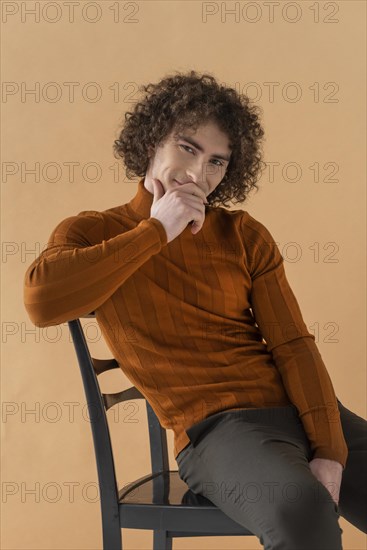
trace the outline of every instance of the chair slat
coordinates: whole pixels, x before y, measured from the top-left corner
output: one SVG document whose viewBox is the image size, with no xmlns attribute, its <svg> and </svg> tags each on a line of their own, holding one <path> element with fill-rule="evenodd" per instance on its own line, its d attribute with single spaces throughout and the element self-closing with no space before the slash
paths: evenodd
<svg viewBox="0 0 367 550">
<path fill-rule="evenodd" d="M 106 411 L 107 410 L 116 404 L 132 399 L 145 399 L 144 395 L 134 386 L 120 392 L 115 393 L 111 394 L 101 393 L 105 404 Z"/>
<path fill-rule="evenodd" d="M 117 368 L 121 368 L 118 362 L 113 358 L 109 359 L 100 359 L 92 358 L 93 366 L 95 371 L 97 375 L 102 374 L 103 372 Z"/>
</svg>

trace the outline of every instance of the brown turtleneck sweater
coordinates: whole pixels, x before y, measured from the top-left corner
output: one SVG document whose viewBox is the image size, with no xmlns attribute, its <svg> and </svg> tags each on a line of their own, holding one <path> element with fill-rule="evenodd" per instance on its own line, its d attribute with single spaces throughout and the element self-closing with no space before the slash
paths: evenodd
<svg viewBox="0 0 367 550">
<path fill-rule="evenodd" d="M 139 181 L 137 193 L 129 203 L 102 211 L 85 211 L 61 221 L 51 234 L 47 247 L 27 269 L 24 281 L 24 303 L 30 319 L 36 326 L 43 327 L 64 323 L 93 311 L 110 350 L 128 379 L 145 395 L 164 427 L 174 431 L 174 457 L 190 442 L 185 429 L 214 413 L 225 410 L 285 406 L 293 403 L 297 409 L 315 457 L 336 460 L 345 467 L 348 450 L 343 434 L 336 398 L 331 380 L 311 333 L 307 330 L 299 306 L 286 278 L 282 256 L 272 236 L 265 226 L 243 210 L 228 210 L 222 207 L 207 207 L 204 225 L 197 235 L 192 234 L 189 226 L 168 245 L 165 229 L 159 220 L 149 217 L 153 195 L 144 187 L 144 178 Z"/>
</svg>

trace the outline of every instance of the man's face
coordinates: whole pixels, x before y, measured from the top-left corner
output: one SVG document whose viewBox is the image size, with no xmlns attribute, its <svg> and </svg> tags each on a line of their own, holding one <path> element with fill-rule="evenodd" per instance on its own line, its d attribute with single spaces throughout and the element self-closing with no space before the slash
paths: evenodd
<svg viewBox="0 0 367 550">
<path fill-rule="evenodd" d="M 180 132 L 179 136 L 175 136 L 175 129 L 170 133 L 162 144 L 155 148 L 155 155 L 152 149 L 148 168 L 145 176 L 144 187 L 154 195 L 152 178 L 159 180 L 166 191 L 185 183 L 193 182 L 204 191 L 207 196 L 217 187 L 225 175 L 228 166 L 231 153 L 228 136 L 220 130 L 215 122 L 209 121 L 198 127 L 195 133 L 188 128 Z"/>
</svg>

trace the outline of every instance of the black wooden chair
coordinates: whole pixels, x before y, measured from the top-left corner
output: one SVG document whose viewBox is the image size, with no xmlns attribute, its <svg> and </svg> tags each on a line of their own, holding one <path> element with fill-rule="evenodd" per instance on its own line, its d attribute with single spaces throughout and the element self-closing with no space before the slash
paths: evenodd
<svg viewBox="0 0 367 550">
<path fill-rule="evenodd" d="M 179 537 L 219 536 L 254 536 L 252 533 L 226 515 L 210 501 L 203 496 L 192 492 L 184 481 L 179 477 L 178 470 L 169 470 L 166 432 L 146 399 L 146 404 L 149 430 L 151 465 L 152 472 L 118 490 L 113 454 L 106 412 L 109 408 L 123 401 L 145 398 L 135 386 L 114 394 L 101 393 L 97 377 L 103 372 L 120 367 L 116 359 L 95 359 L 91 357 L 80 318 L 68 322 L 82 377 L 91 424 L 98 475 L 102 521 L 103 541 L 103 550 L 122 550 L 122 528 L 153 530 L 153 550 L 172 550 L 172 538 Z M 96 317 L 93 312 L 85 317 Z"/>
</svg>

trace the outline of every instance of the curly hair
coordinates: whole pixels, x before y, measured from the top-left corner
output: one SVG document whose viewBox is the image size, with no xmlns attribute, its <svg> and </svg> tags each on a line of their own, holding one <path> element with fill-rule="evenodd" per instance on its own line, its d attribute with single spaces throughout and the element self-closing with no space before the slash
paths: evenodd
<svg viewBox="0 0 367 550">
<path fill-rule="evenodd" d="M 264 133 L 259 121 L 259 115 L 262 111 L 260 107 L 250 104 L 250 100 L 246 95 L 237 93 L 236 89 L 219 84 L 212 75 L 192 70 L 185 74 L 177 71 L 167 76 L 155 84 L 151 83 L 138 89 L 146 94 L 142 100 L 135 104 L 134 111 L 125 113 L 125 122 L 118 139 L 114 141 L 114 156 L 123 158 L 128 179 L 132 179 L 136 176 L 143 177 L 147 170 L 149 162 L 148 147 L 155 148 L 157 144 L 164 140 L 173 129 L 178 131 L 188 128 L 195 131 L 199 125 L 210 120 L 216 122 L 221 131 L 227 134 L 232 154 L 225 175 L 219 184 L 207 197 L 209 205 L 214 206 L 221 205 L 228 206 L 228 201 L 242 204 L 253 187 L 258 192 L 257 179 L 266 165 L 262 160 L 261 144 Z"/>
</svg>

